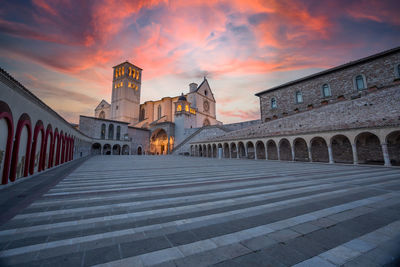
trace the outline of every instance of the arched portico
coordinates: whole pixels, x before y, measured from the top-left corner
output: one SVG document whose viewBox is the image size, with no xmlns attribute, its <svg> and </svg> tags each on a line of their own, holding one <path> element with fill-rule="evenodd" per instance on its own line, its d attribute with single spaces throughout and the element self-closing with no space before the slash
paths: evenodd
<svg viewBox="0 0 400 267">
<path fill-rule="evenodd" d="M 103 155 L 111 155 L 111 146 L 110 144 L 107 144 L 103 145 Z"/>
<path fill-rule="evenodd" d="M 386 143 L 387 147 L 388 155 L 391 165 L 396 166 L 400 166 L 400 131 L 394 131 L 387 135 L 386 139 Z"/>
<path fill-rule="evenodd" d="M 260 141 L 257 141 L 256 146 L 256 159 L 266 159 L 266 154 L 264 142 Z"/>
<path fill-rule="evenodd" d="M 370 164 L 383 165 L 384 163 L 383 155 L 382 150 L 381 143 L 379 139 L 376 135 L 369 132 L 365 132 L 358 135 L 355 140 L 357 152 L 358 163 L 365 164 Z"/>
<path fill-rule="evenodd" d="M 289 161 L 293 160 L 292 155 L 290 143 L 287 139 L 283 138 L 285 139 L 280 140 L 279 145 L 279 152 L 280 160 L 287 161 Z"/>
<path fill-rule="evenodd" d="M 309 152 L 308 147 L 306 141 L 302 138 L 296 138 L 293 143 L 295 156 L 295 161 L 310 161 L 309 156 Z"/>
<path fill-rule="evenodd" d="M 100 155 L 101 153 L 101 148 L 102 148 L 100 143 L 96 143 L 92 144 L 91 150 L 91 154 L 94 155 Z"/>
<path fill-rule="evenodd" d="M 326 142 L 324 138 L 320 137 L 314 137 L 311 141 L 311 147 L 312 161 L 315 162 L 329 162 L 329 156 L 328 147 Z"/>
<path fill-rule="evenodd" d="M 246 144 L 247 158 L 250 159 L 255 159 L 255 150 L 253 142 L 249 141 Z"/>
<path fill-rule="evenodd" d="M 115 144 L 114 146 L 113 144 L 113 148 L 112 153 L 114 155 L 120 155 L 121 153 L 121 146 L 119 144 Z"/>
<path fill-rule="evenodd" d="M 231 158 L 237 158 L 238 156 L 237 148 L 236 144 L 232 142 L 230 145 L 230 149 L 231 153 L 230 154 Z"/>
<path fill-rule="evenodd" d="M 278 151 L 277 146 L 275 142 L 276 141 L 270 140 L 267 143 L 267 152 L 268 160 L 278 160 Z"/>
<path fill-rule="evenodd" d="M 246 150 L 243 142 L 238 142 L 238 148 L 239 158 L 245 158 L 247 157 L 246 152 Z"/>
<path fill-rule="evenodd" d="M 331 145 L 332 149 L 333 159 L 335 163 L 353 163 L 353 150 L 349 138 L 343 135 L 336 135 L 331 138 Z"/>
<path fill-rule="evenodd" d="M 224 159 L 225 158 L 230 158 L 230 152 L 229 145 L 228 143 L 224 143 L 223 152 Z"/>
<path fill-rule="evenodd" d="M 125 144 L 125 145 L 122 146 L 122 155 L 128 155 L 131 153 L 129 152 L 130 150 L 129 146 Z"/>
</svg>

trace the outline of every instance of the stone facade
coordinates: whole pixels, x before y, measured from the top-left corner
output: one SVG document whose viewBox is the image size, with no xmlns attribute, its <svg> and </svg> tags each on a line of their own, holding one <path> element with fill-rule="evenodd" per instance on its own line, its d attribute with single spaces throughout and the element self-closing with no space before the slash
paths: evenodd
<svg viewBox="0 0 400 267">
<path fill-rule="evenodd" d="M 261 118 L 263 122 L 283 117 L 340 101 L 353 99 L 362 96 L 365 91 L 370 91 L 390 85 L 399 77 L 398 71 L 400 62 L 400 48 L 396 48 L 382 53 L 318 73 L 256 94 L 260 99 Z M 365 84 L 365 90 L 357 90 L 355 83 L 355 79 L 359 74 L 363 77 Z M 323 96 L 323 87 L 326 83 L 332 93 L 328 96 Z M 302 93 L 303 103 L 297 103 L 296 101 L 296 92 Z M 276 99 L 277 108 L 271 108 L 271 102 L 272 98 Z"/>
</svg>

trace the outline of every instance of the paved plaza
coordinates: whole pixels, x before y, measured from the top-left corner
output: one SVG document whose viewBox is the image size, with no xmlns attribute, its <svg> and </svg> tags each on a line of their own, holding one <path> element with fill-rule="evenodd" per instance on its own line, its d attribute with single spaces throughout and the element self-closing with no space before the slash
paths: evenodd
<svg viewBox="0 0 400 267">
<path fill-rule="evenodd" d="M 3 196 L 8 196 L 8 204 L 3 198 L 2 209 L 7 214 L 18 213 L 0 226 L 0 266 L 196 266 L 336 266 L 398 266 L 400 254 L 400 169 L 368 166 L 337 165 L 310 163 L 200 158 L 165 156 L 96 156 L 85 161 L 63 179 L 57 168 L 33 177 L 26 181 L 0 191 Z M 20 200 L 18 188 L 27 188 L 32 181 L 43 179 L 40 185 L 32 186 L 30 191 L 43 189 L 50 179 L 60 181 L 29 201 Z M 5 210 L 6 205 L 12 205 L 12 209 Z"/>
</svg>

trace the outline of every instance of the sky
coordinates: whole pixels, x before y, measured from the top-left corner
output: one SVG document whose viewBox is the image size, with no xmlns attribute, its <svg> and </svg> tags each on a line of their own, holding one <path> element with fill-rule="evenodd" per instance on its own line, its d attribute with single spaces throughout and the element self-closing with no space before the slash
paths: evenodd
<svg viewBox="0 0 400 267">
<path fill-rule="evenodd" d="M 300 1 L 278 0 L 248 0 L 208 1 L 190 0 L 179 1 L 159 0 L 74 0 L 35 0 L 29 1 L 15 0 L 3 1 L 0 7 L 0 66 L 71 123 L 77 123 L 80 115 L 94 116 L 94 109 L 102 99 L 111 101 L 112 67 L 127 60 L 143 69 L 141 102 L 188 93 L 191 81 L 200 84 L 206 75 L 217 102 L 217 119 L 225 123 L 259 119 L 259 99 L 253 94 L 280 84 L 335 66 L 392 48 L 400 46 L 400 0 L 304 0 Z"/>
</svg>

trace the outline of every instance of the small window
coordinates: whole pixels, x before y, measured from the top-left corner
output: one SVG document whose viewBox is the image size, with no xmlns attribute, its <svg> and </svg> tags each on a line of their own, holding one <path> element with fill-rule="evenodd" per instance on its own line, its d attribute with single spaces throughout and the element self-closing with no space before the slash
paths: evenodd
<svg viewBox="0 0 400 267">
<path fill-rule="evenodd" d="M 109 125 L 108 134 L 108 139 L 113 139 L 114 135 L 114 125 L 112 124 Z"/>
<path fill-rule="evenodd" d="M 330 88 L 328 84 L 324 84 L 322 87 L 323 98 L 324 97 L 329 97 L 331 96 L 331 92 Z"/>
<path fill-rule="evenodd" d="M 355 81 L 356 89 L 358 90 L 362 90 L 366 88 L 365 86 L 364 79 L 362 75 L 358 75 L 357 77 L 356 75 Z"/>
<path fill-rule="evenodd" d="M 299 91 L 297 92 L 296 93 L 296 103 L 302 103 L 303 101 L 302 93 Z"/>
<path fill-rule="evenodd" d="M 104 124 L 102 124 L 101 129 L 101 139 L 105 139 L 106 125 Z"/>
<path fill-rule="evenodd" d="M 158 106 L 158 110 L 157 113 L 158 111 L 157 115 L 158 114 L 157 118 L 160 119 L 161 117 L 162 112 L 161 105 Z"/>
<path fill-rule="evenodd" d="M 273 109 L 277 108 L 277 103 L 276 98 L 272 98 L 271 101 L 271 108 Z"/>
<path fill-rule="evenodd" d="M 204 93 L 206 97 L 208 93 L 206 89 L 204 92 Z"/>
<path fill-rule="evenodd" d="M 120 126 L 117 126 L 117 130 L 116 137 L 117 140 L 120 140 L 120 136 L 121 128 Z"/>
</svg>

